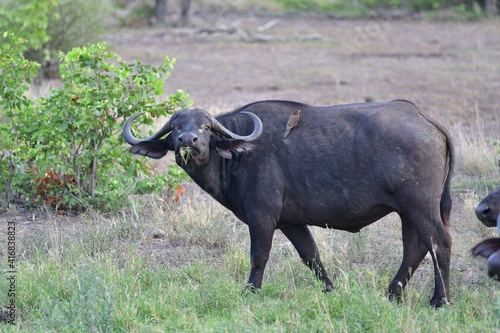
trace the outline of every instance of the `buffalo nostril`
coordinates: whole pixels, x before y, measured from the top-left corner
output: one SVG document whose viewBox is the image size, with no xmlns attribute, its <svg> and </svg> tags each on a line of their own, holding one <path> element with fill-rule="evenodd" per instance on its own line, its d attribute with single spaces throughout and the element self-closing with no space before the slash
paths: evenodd
<svg viewBox="0 0 500 333">
<path fill-rule="evenodd" d="M 183 133 L 185 134 L 181 134 L 178 138 L 179 143 L 181 144 L 194 145 L 196 141 L 197 142 L 199 138 L 191 133 Z"/>
<path fill-rule="evenodd" d="M 484 209 L 483 209 L 481 213 L 483 217 L 486 217 L 488 213 L 489 213 L 491 209 L 488 207 Z"/>
<path fill-rule="evenodd" d="M 476 216 L 481 220 L 486 217 L 488 213 L 489 213 L 491 209 L 489 206 L 482 204 L 480 204 L 475 210 Z"/>
</svg>

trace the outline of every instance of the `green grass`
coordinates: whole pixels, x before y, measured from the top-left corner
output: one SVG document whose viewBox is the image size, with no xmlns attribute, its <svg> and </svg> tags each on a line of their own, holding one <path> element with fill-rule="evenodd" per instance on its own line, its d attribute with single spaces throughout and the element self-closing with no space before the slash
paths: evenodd
<svg viewBox="0 0 500 333">
<path fill-rule="evenodd" d="M 215 264 L 203 259 L 187 261 L 182 265 L 151 265 L 153 260 L 141 254 L 141 245 L 151 240 L 143 234 L 152 227 L 169 223 L 176 228 L 176 218 L 190 216 L 193 221 L 204 213 L 193 214 L 193 203 L 188 202 L 174 214 L 168 212 L 149 221 L 150 215 L 139 211 L 139 217 L 143 224 L 139 228 L 127 218 L 90 215 L 83 217 L 84 228 L 63 230 L 55 225 L 44 233 L 35 233 L 19 240 L 19 251 L 24 254 L 18 258 L 16 283 L 18 318 L 17 325 L 0 326 L 1 332 L 306 332 L 491 332 L 500 327 L 500 290 L 496 283 L 487 279 L 483 268 L 484 262 L 470 257 L 467 252 L 470 244 L 455 246 L 452 270 L 452 305 L 435 311 L 428 306 L 433 287 L 431 263 L 423 263 L 406 290 L 401 304 L 389 301 L 383 294 L 400 261 L 400 243 L 381 242 L 380 230 L 390 230 L 383 238 L 400 232 L 394 216 L 355 235 L 329 230 L 314 230 L 328 270 L 337 275 L 335 292 L 324 294 L 320 284 L 300 261 L 288 243 L 276 240 L 262 289 L 258 294 L 242 293 L 249 271 L 245 227 L 235 223 L 221 207 L 209 203 L 210 221 L 196 223 L 210 225 L 215 235 L 224 230 L 227 238 L 203 243 L 202 237 L 184 241 L 210 249 L 217 245 L 222 253 Z M 0 304 L 7 304 L 7 295 L 3 291 L 0 295 Z M 467 227 L 458 223 L 455 240 L 460 242 L 460 227 Z M 7 282 L 4 278 L 0 282 L 0 290 L 6 290 Z M 188 234 L 178 229 L 177 241 Z M 474 274 L 473 279 L 467 278 L 467 266 Z M 471 229 L 473 236 L 483 231 Z"/>
<path fill-rule="evenodd" d="M 493 302 L 498 293 L 493 293 L 486 287 L 476 290 L 459 290 L 454 305 L 438 311 L 429 308 L 425 299 L 414 289 L 409 292 L 401 305 L 388 301 L 383 295 L 380 283 L 374 282 L 381 278 L 385 280 L 389 277 L 379 276 L 374 270 L 359 274 L 349 273 L 345 278 L 349 281 L 338 281 L 343 287 L 330 294 L 323 294 L 319 285 L 300 273 L 296 274 L 284 273 L 269 281 L 258 295 L 240 293 L 243 281 L 235 280 L 230 272 L 209 266 L 202 262 L 198 262 L 189 267 L 174 269 L 147 269 L 147 264 L 132 253 L 122 269 L 112 255 L 104 255 L 96 260 L 89 257 L 79 258 L 78 262 L 58 262 L 56 258 L 45 258 L 43 264 L 24 262 L 20 267 L 19 296 L 21 312 L 24 319 L 19 325 L 5 327 L 11 332 L 31 331 L 35 332 L 58 331 L 92 332 L 129 331 L 135 332 L 154 331 L 238 332 L 243 331 L 287 331 L 384 332 L 406 331 L 410 332 L 438 330 L 447 332 L 458 331 L 491 332 L 499 323 L 487 302 Z"/>
</svg>

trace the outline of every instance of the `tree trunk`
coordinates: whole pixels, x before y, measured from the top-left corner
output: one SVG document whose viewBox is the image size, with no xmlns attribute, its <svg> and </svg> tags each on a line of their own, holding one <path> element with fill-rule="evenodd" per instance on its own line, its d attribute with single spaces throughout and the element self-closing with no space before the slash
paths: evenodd
<svg viewBox="0 0 500 333">
<path fill-rule="evenodd" d="M 491 16 L 496 16 L 498 13 L 498 5 L 497 0 L 487 0 L 487 5 L 486 9 L 487 13 Z"/>
<path fill-rule="evenodd" d="M 168 5 L 168 0 L 156 0 L 155 7 L 155 13 L 156 23 L 159 25 L 164 25 L 166 24 L 166 20 Z"/>
<path fill-rule="evenodd" d="M 480 5 L 483 11 L 489 16 L 496 16 L 498 13 L 498 5 L 497 0 L 479 0 Z"/>
<path fill-rule="evenodd" d="M 185 26 L 188 23 L 189 19 L 189 12 L 191 4 L 191 0 L 183 0 L 182 3 L 182 7 L 180 20 L 180 24 L 181 26 Z"/>
</svg>

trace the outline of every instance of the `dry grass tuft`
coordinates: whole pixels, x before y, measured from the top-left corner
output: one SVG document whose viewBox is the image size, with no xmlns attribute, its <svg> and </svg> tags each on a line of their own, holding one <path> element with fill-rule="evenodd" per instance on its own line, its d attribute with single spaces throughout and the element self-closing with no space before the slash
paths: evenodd
<svg viewBox="0 0 500 333">
<path fill-rule="evenodd" d="M 232 246 L 246 230 L 245 226 L 235 218 L 233 214 L 215 201 L 194 184 L 185 184 L 186 192 L 184 196 L 182 196 L 177 204 L 172 204 L 170 198 L 160 199 L 151 198 L 139 215 L 140 223 L 148 230 L 152 230 L 159 228 L 165 231 L 167 240 L 173 242 L 182 242 L 196 244 L 206 247 L 213 247 L 224 248 Z"/>
<path fill-rule="evenodd" d="M 465 127 L 464 125 L 456 125 L 451 130 L 454 140 L 456 150 L 457 172 L 470 176 L 491 176 L 498 172 L 498 167 L 496 164 L 497 153 L 495 147 L 488 143 L 488 140 L 493 138 L 486 137 L 479 121 L 474 125 Z"/>
</svg>

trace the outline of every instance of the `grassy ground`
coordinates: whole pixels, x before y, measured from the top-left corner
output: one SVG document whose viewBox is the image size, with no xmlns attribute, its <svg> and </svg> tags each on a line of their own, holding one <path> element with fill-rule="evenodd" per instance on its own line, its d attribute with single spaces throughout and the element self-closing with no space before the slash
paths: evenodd
<svg viewBox="0 0 500 333">
<path fill-rule="evenodd" d="M 493 233 L 475 222 L 471 212 L 478 198 L 469 193 L 461 198 L 462 207 L 455 210 L 452 230 L 454 239 L 451 287 L 452 304 L 438 311 L 428 307 L 433 288 L 432 264 L 429 258 L 424 261 L 406 290 L 401 304 L 388 301 L 383 294 L 401 259 L 398 217 L 393 214 L 356 234 L 330 230 L 313 229 L 327 269 L 337 276 L 334 293 L 323 294 L 321 285 L 301 263 L 292 246 L 277 233 L 263 288 L 257 295 L 242 292 L 249 272 L 248 255 L 248 239 L 246 228 L 217 204 L 186 198 L 174 208 L 152 199 L 138 212 L 135 220 L 130 216 L 105 216 L 89 212 L 80 218 L 80 226 L 49 219 L 50 227 L 23 237 L 16 245 L 20 254 L 17 264 L 17 325 L 0 326 L 4 332 L 155 332 L 178 331 L 213 332 L 254 332 L 258 331 L 289 332 L 402 332 L 491 332 L 500 327 L 500 291 L 497 284 L 486 277 L 484 261 L 471 258 L 469 248 L 476 240 Z M 180 263 L 174 257 L 166 264 L 161 264 L 144 249 L 168 244 L 186 246 L 187 257 Z M 165 231 L 165 239 L 151 238 L 158 227 Z M 0 279 L 0 290 L 8 290 L 8 280 Z M 7 304 L 7 293 L 1 293 L 0 303 Z M 2 271 L 8 270 L 2 261 Z M 202 249 L 196 253 L 191 248 Z"/>
<path fill-rule="evenodd" d="M 499 92 L 498 59 L 498 23 L 493 21 L 468 25 L 450 23 L 301 20 L 283 20 L 267 34 L 275 36 L 321 32 L 324 40 L 304 44 L 295 40 L 270 44 L 243 43 L 236 37 L 179 36 L 143 30 L 125 33 L 111 41 L 125 57 L 153 63 L 170 52 L 178 58 L 171 87 L 184 87 L 197 102 L 212 110 L 223 104 L 234 105 L 266 98 L 294 99 L 321 104 L 360 101 L 366 96 L 377 99 L 407 98 L 416 102 L 451 130 L 457 150 L 457 174 L 453 182 L 454 205 L 451 230 L 453 241 L 450 291 L 452 304 L 437 311 L 427 306 L 434 288 L 432 261 L 426 258 L 407 287 L 401 304 L 387 301 L 383 293 L 399 266 L 402 255 L 399 218 L 393 214 L 355 234 L 332 230 L 313 229 L 326 269 L 337 277 L 334 293 L 322 294 L 322 287 L 299 259 L 293 247 L 277 232 L 261 292 L 257 295 L 242 293 L 249 274 L 249 240 L 247 228 L 229 212 L 192 186 L 188 186 L 186 195 L 175 205 L 167 195 L 160 198 L 139 198 L 132 209 L 110 216 L 90 211 L 79 217 L 59 217 L 13 209 L 0 217 L 0 271 L 9 272 L 7 222 L 16 222 L 15 292 L 17 325 L 0 325 L 1 332 L 304 332 L 491 332 L 500 330 L 500 284 L 487 279 L 485 260 L 471 258 L 470 248 L 482 238 L 495 236 L 495 231 L 484 227 L 476 220 L 473 211 L 480 199 L 499 182 L 496 148 L 487 143 L 487 139 L 498 139 Z M 0 277 L 0 307 L 10 304 L 8 272 Z M 252 17 L 248 24 L 259 26 L 270 20 L 255 23 Z"/>
</svg>

